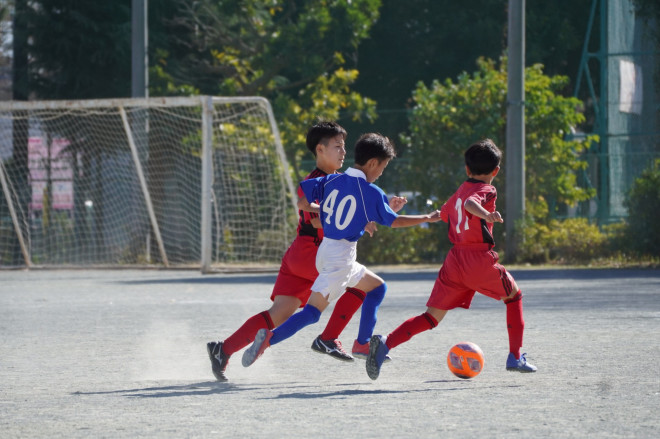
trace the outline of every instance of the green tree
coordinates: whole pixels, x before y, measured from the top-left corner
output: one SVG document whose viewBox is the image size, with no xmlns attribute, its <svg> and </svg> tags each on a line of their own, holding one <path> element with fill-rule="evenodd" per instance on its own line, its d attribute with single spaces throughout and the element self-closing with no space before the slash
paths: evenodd
<svg viewBox="0 0 660 439">
<path fill-rule="evenodd" d="M 222 95 L 257 95 L 269 98 L 273 104 L 280 127 L 284 145 L 292 162 L 296 166 L 304 149 L 304 134 L 310 124 L 319 118 L 337 119 L 340 111 L 350 113 L 352 118 L 374 118 L 375 102 L 351 90 L 351 86 L 357 79 L 358 71 L 345 66 L 346 60 L 354 57 L 359 43 L 369 35 L 369 30 L 378 17 L 379 0 L 329 0 L 321 2 L 303 2 L 292 0 L 202 0 L 193 3 L 181 1 L 178 16 L 169 20 L 169 25 L 178 29 L 169 43 L 169 51 L 159 51 L 155 61 L 157 81 L 161 91 L 185 89 L 205 94 Z M 182 48 L 186 48 L 184 57 L 178 58 L 172 54 L 183 54 Z M 297 178 L 302 173 L 296 168 Z"/>
<path fill-rule="evenodd" d="M 500 61 L 499 68 L 493 60 L 479 59 L 477 71 L 472 74 L 463 73 L 454 81 L 434 81 L 430 88 L 420 82 L 413 94 L 414 105 L 410 119 L 410 135 L 404 138 L 410 163 L 408 187 L 418 192 L 424 199 L 435 197 L 442 200 L 449 196 L 465 177 L 463 155 L 464 149 L 476 140 L 486 137 L 492 138 L 503 150 L 506 162 L 505 134 L 506 114 L 506 58 Z M 578 186 L 576 172 L 586 167 L 587 163 L 580 157 L 592 139 L 570 140 L 566 136 L 585 119 L 579 111 L 580 102 L 575 98 L 561 96 L 568 82 L 568 78 L 561 76 L 549 77 L 543 74 L 542 65 L 535 65 L 525 69 L 526 167 L 526 197 L 528 206 L 542 218 L 549 207 L 557 203 L 572 204 L 593 197 L 592 191 Z M 505 189 L 505 166 L 496 183 L 502 200 Z"/>
<path fill-rule="evenodd" d="M 130 96 L 131 88 L 130 38 L 131 30 L 130 0 L 107 2 L 73 2 L 69 0 L 34 0 L 26 10 L 26 17 L 30 39 L 29 91 L 39 99 L 82 99 L 124 97 Z"/>
<path fill-rule="evenodd" d="M 372 126 L 346 123 L 351 130 L 376 130 L 395 138 L 408 127 L 407 113 L 414 105 L 410 100 L 410 93 L 419 81 L 429 84 L 435 79 L 454 78 L 462 72 L 475 70 L 475 59 L 481 57 L 496 59 L 507 47 L 508 0 L 472 0 L 468 3 L 449 0 L 383 0 L 379 20 L 373 27 L 370 38 L 361 43 L 358 50 L 357 65 L 360 75 L 354 87 L 361 94 L 372 97 L 378 102 L 378 118 Z M 577 73 L 592 0 L 557 0 L 550 2 L 526 1 L 526 61 L 528 65 L 539 63 L 544 65 L 547 74 L 574 77 Z"/>
<path fill-rule="evenodd" d="M 641 176 L 635 180 L 624 202 L 629 214 L 627 220 L 627 227 L 626 234 L 629 238 L 626 246 L 639 254 L 657 257 L 660 246 L 660 224 L 657 220 L 657 206 L 660 206 L 660 158 L 650 165 L 650 167 L 643 171 Z"/>
</svg>

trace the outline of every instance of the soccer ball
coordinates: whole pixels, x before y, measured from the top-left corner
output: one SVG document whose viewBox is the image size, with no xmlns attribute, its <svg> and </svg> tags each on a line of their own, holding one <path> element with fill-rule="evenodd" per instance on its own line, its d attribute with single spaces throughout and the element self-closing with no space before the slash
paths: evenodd
<svg viewBox="0 0 660 439">
<path fill-rule="evenodd" d="M 462 342 L 453 346 L 449 351 L 447 358 L 447 364 L 450 371 L 459 378 L 466 379 L 476 377 L 482 371 L 485 362 L 482 350 L 475 344 L 471 342 Z"/>
</svg>

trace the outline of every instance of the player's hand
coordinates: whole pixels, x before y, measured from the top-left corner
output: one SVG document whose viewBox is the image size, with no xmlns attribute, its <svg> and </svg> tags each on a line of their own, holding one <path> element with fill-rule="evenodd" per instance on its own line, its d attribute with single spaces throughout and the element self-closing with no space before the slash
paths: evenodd
<svg viewBox="0 0 660 439">
<path fill-rule="evenodd" d="M 503 223 L 503 219 L 501 215 L 498 211 L 497 211 L 490 213 L 486 216 L 485 220 L 488 222 L 493 222 L 491 223 L 498 222 Z"/>
<path fill-rule="evenodd" d="M 397 212 L 402 209 L 402 208 L 407 202 L 407 198 L 405 197 L 393 196 L 389 201 L 389 205 L 391 209 L 395 212 Z"/>
<path fill-rule="evenodd" d="M 429 218 L 428 222 L 436 222 L 441 220 L 441 212 L 440 210 L 436 210 L 427 215 L 429 216 Z"/>
<path fill-rule="evenodd" d="M 365 227 L 364 231 L 370 235 L 370 237 L 373 237 L 373 233 L 377 231 L 377 223 L 375 222 L 369 222 Z"/>
</svg>

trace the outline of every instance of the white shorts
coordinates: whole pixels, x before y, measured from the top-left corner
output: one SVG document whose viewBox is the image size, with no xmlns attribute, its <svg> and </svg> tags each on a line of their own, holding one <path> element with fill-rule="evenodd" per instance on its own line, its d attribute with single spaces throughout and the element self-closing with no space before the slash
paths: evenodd
<svg viewBox="0 0 660 439">
<path fill-rule="evenodd" d="M 347 287 L 354 287 L 362 278 L 366 271 L 366 267 L 356 261 L 357 242 L 352 242 L 344 240 L 337 240 L 324 237 L 319 247 L 316 257 L 316 266 L 319 274 L 312 287 L 312 291 L 319 292 L 330 302 L 336 299 L 344 293 Z"/>
</svg>

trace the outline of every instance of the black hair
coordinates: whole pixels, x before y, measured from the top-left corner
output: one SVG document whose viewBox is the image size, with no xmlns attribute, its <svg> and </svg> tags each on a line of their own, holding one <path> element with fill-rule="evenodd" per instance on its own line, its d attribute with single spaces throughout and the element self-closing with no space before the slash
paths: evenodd
<svg viewBox="0 0 660 439">
<path fill-rule="evenodd" d="M 327 121 L 321 121 L 310 128 L 306 137 L 306 146 L 316 157 L 316 146 L 320 143 L 326 144 L 324 142 L 339 135 L 345 140 L 347 136 L 346 130 L 341 126 L 335 122 Z"/>
<path fill-rule="evenodd" d="M 502 152 L 491 139 L 484 139 L 474 143 L 464 153 L 465 162 L 472 175 L 482 175 L 489 174 L 499 166 L 502 158 Z"/>
<path fill-rule="evenodd" d="M 365 165 L 371 158 L 377 158 L 381 162 L 387 159 L 392 159 L 397 156 L 392 141 L 387 137 L 377 133 L 368 133 L 360 136 L 355 145 L 355 155 L 354 160 L 357 165 Z"/>
</svg>

